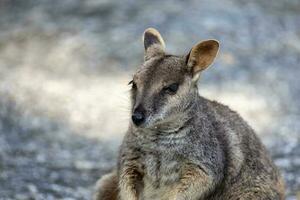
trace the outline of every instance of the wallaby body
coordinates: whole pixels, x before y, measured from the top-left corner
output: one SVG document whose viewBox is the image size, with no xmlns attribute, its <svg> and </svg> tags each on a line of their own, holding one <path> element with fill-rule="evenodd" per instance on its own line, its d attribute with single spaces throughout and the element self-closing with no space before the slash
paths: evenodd
<svg viewBox="0 0 300 200">
<path fill-rule="evenodd" d="M 112 200 L 116 199 L 125 200 L 215 200 L 262 199 L 279 200 L 284 199 L 284 189 L 282 180 L 277 169 L 271 160 L 264 147 L 250 126 L 235 112 L 231 110 L 226 106 L 199 96 L 196 82 L 200 72 L 211 64 L 218 51 L 218 43 L 213 40 L 204 41 L 195 46 L 187 56 L 178 57 L 164 54 L 164 43 L 159 33 L 153 29 L 149 29 L 144 32 L 145 55 L 145 61 L 143 65 L 134 76 L 132 83 L 132 121 L 121 145 L 117 170 L 99 180 L 96 200 Z"/>
</svg>

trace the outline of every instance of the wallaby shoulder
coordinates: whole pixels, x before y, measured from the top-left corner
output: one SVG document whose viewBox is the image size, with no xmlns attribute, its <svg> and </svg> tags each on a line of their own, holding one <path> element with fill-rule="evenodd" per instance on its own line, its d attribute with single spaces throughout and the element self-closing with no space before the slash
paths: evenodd
<svg viewBox="0 0 300 200">
<path fill-rule="evenodd" d="M 265 191 L 271 191 L 265 198 L 273 196 L 273 199 L 284 199 L 284 183 L 277 168 L 272 161 L 266 149 L 255 132 L 243 118 L 238 113 L 222 103 L 205 99 L 206 104 L 211 113 L 213 113 L 216 120 L 220 125 L 227 142 L 226 141 L 227 157 L 226 163 L 227 168 L 225 173 L 224 182 L 224 190 L 227 190 L 226 194 L 231 191 L 238 190 L 243 191 L 252 187 L 256 189 L 258 194 Z M 221 197 L 225 198 L 224 193 L 222 193 Z M 249 198 L 254 198 L 255 197 L 250 195 Z M 254 193 L 256 191 L 250 191 Z"/>
</svg>

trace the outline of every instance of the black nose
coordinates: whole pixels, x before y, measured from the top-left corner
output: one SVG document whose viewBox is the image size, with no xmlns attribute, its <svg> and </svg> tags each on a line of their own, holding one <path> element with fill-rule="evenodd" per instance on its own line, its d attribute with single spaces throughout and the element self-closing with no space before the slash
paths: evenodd
<svg viewBox="0 0 300 200">
<path fill-rule="evenodd" d="M 140 106 L 138 107 L 134 110 L 134 111 L 132 115 L 132 119 L 133 123 L 137 126 L 141 125 L 145 120 L 145 114 L 144 109 Z"/>
</svg>

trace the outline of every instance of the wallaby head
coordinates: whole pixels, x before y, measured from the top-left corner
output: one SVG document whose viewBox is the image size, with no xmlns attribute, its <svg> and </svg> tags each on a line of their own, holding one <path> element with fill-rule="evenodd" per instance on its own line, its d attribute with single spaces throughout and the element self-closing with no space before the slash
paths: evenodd
<svg viewBox="0 0 300 200">
<path fill-rule="evenodd" d="M 134 75 L 132 81 L 130 82 L 132 86 L 131 92 L 132 108 L 132 121 L 135 128 L 146 128 L 171 127 L 170 123 L 176 123 L 183 120 L 185 111 L 188 109 L 192 102 L 192 98 L 197 94 L 197 81 L 201 72 L 211 64 L 216 56 L 219 48 L 219 43 L 215 40 L 209 40 L 203 41 L 194 46 L 186 56 L 178 56 L 170 55 L 165 53 L 165 44 L 163 39 L 158 31 L 152 28 L 150 28 L 145 30 L 143 37 L 144 46 L 145 50 L 144 55 L 144 62 Z"/>
</svg>

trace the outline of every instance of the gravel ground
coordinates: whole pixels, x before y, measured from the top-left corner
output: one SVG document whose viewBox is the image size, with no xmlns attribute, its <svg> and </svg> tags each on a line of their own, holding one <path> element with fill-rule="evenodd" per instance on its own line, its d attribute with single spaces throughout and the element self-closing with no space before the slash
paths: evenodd
<svg viewBox="0 0 300 200">
<path fill-rule="evenodd" d="M 211 69 L 204 73 L 200 85 L 200 93 L 207 97 L 223 102 L 239 112 L 255 129 L 269 150 L 285 178 L 289 200 L 297 199 L 300 194 L 300 67 L 300 0 L 269 1 L 247 0 L 190 0 L 186 1 L 174 0 L 159 1 L 107 0 L 68 0 L 64 1 L 30 0 L 0 0 L 0 199 L 90 199 L 94 183 L 104 173 L 108 172 L 114 166 L 119 144 L 128 124 L 128 80 L 143 58 L 143 46 L 141 42 L 141 34 L 146 27 L 153 26 L 160 30 L 166 41 L 168 51 L 177 54 L 184 54 L 200 39 L 215 38 L 221 42 L 221 49 L 218 58 Z"/>
</svg>

